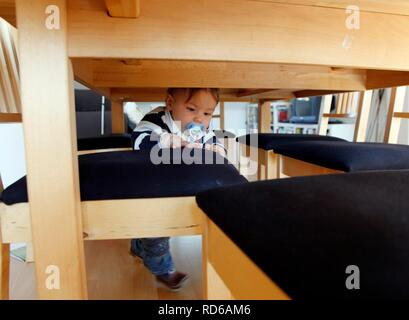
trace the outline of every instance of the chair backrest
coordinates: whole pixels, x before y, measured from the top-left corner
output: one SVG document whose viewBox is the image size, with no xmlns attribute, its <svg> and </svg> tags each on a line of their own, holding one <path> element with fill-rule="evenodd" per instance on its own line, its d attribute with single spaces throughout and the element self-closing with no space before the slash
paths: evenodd
<svg viewBox="0 0 409 320">
<path fill-rule="evenodd" d="M 365 142 L 372 97 L 373 91 L 369 91 L 368 91 L 342 93 L 335 95 L 336 102 L 335 105 L 335 110 L 331 112 L 332 101 L 334 96 L 332 95 L 327 95 L 323 97 L 321 107 L 321 112 L 318 131 L 319 135 L 326 135 L 330 118 L 342 119 L 355 119 L 354 140 L 356 142 Z"/>
<path fill-rule="evenodd" d="M 12 26 L 2 19 L 0 17 L 0 122 L 21 122 L 21 108 L 19 76 L 19 67 L 17 51 L 17 30 Z"/>
<path fill-rule="evenodd" d="M 347 93 L 338 94 L 336 98 L 336 107 L 335 112 L 330 113 L 331 107 L 332 95 L 328 95 L 323 97 L 321 109 L 322 113 L 319 128 L 319 134 L 326 135 L 329 118 L 355 118 L 354 142 L 365 142 L 371 105 L 372 101 L 373 91 L 361 91 L 363 92 Z M 399 131 L 402 119 L 409 119 L 409 112 L 403 112 L 407 87 L 402 85 L 401 87 L 391 87 L 391 91 L 384 137 L 384 143 L 398 143 L 398 139 Z M 356 95 L 360 95 L 358 99 Z"/>
<path fill-rule="evenodd" d="M 386 124 L 384 138 L 384 143 L 389 143 L 394 144 L 398 143 L 399 131 L 402 119 L 409 119 L 409 112 L 403 112 L 405 100 L 406 93 L 408 87 L 404 86 L 392 88 L 391 93 Z"/>
</svg>

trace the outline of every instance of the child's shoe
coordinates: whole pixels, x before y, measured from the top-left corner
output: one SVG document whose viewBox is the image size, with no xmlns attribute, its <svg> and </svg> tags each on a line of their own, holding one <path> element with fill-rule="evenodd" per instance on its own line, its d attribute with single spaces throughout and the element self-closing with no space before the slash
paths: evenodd
<svg viewBox="0 0 409 320">
<path fill-rule="evenodd" d="M 157 281 L 162 284 L 167 288 L 171 290 L 172 291 L 179 291 L 186 283 L 189 277 L 187 274 L 181 272 L 175 271 L 176 272 L 169 273 L 162 275 L 156 276 Z"/>
</svg>

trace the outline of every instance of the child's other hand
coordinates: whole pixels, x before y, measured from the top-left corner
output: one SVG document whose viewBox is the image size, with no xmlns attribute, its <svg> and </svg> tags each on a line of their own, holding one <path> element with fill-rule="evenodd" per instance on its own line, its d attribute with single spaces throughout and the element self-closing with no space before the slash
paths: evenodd
<svg viewBox="0 0 409 320">
<path fill-rule="evenodd" d="M 205 147 L 205 149 L 211 151 L 219 153 L 221 156 L 225 157 L 226 155 L 225 149 L 222 147 L 218 145 L 214 144 L 206 144 Z"/>
<path fill-rule="evenodd" d="M 161 148 L 179 148 L 186 145 L 187 143 L 186 141 L 182 140 L 182 138 L 176 135 L 168 133 L 163 133 L 160 137 L 160 139 L 159 144 Z"/>
<path fill-rule="evenodd" d="M 203 144 L 201 143 L 193 142 L 195 143 L 188 143 L 184 146 L 187 148 L 197 148 L 201 149 L 203 148 Z"/>
</svg>

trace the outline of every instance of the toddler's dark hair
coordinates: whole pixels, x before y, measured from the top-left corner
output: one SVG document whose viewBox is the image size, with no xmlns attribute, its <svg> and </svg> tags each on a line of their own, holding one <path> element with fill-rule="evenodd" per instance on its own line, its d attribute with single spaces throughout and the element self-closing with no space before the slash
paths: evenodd
<svg viewBox="0 0 409 320">
<path fill-rule="evenodd" d="M 220 89 L 216 88 L 168 88 L 167 93 L 173 97 L 175 92 L 179 90 L 182 90 L 188 93 L 188 97 L 186 101 L 189 101 L 195 93 L 201 90 L 204 90 L 210 93 L 216 101 L 218 104 L 220 100 Z"/>
</svg>

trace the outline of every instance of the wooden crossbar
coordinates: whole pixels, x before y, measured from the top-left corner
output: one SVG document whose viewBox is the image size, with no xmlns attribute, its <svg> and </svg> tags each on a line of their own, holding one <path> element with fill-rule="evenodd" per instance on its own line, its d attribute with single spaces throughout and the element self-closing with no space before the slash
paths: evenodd
<svg viewBox="0 0 409 320">
<path fill-rule="evenodd" d="M 394 115 L 395 118 L 409 119 L 409 112 L 395 112 Z"/>
<path fill-rule="evenodd" d="M 22 122 L 22 114 L 20 113 L 0 113 L 0 123 L 12 123 L 14 122 L 18 123 Z"/>
</svg>

